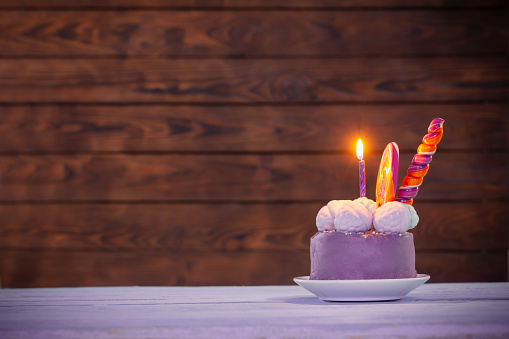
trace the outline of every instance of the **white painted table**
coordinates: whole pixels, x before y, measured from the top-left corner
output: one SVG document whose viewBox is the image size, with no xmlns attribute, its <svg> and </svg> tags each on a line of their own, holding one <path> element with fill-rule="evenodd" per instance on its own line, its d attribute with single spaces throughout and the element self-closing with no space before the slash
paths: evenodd
<svg viewBox="0 0 509 339">
<path fill-rule="evenodd" d="M 509 283 L 465 283 L 461 284 L 426 284 L 410 293 L 404 300 L 386 302 L 358 302 L 342 303 L 321 301 L 299 286 L 220 287 L 129 287 L 6 289 L 0 290 L 0 338 L 242 338 L 337 338 L 349 335 L 367 337 L 381 336 L 422 337 L 509 337 Z"/>
</svg>

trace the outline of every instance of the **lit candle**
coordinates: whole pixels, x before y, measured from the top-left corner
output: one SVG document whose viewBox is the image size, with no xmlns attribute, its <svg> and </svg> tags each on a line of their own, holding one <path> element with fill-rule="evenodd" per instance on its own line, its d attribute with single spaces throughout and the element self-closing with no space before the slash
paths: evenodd
<svg viewBox="0 0 509 339">
<path fill-rule="evenodd" d="M 359 181 L 360 193 L 360 197 L 366 197 L 365 173 L 365 163 L 363 159 L 363 145 L 361 139 L 359 138 L 357 145 L 357 149 L 356 154 L 357 152 L 357 157 L 359 160 Z"/>
</svg>

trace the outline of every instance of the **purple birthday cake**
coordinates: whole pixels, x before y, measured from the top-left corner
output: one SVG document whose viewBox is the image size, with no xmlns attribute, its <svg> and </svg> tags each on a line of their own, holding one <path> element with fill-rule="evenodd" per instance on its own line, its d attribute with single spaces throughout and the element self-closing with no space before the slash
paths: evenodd
<svg viewBox="0 0 509 339">
<path fill-rule="evenodd" d="M 316 218 L 317 233 L 311 238 L 310 249 L 311 267 L 310 280 L 349 280 L 417 278 L 415 266 L 415 252 L 413 235 L 407 231 L 417 226 L 419 218 L 412 203 L 429 168 L 429 164 L 443 133 L 443 119 L 437 118 L 430 123 L 428 132 L 414 157 L 401 186 L 396 193 L 399 158 L 399 150 L 397 144 L 393 142 L 387 145 L 381 160 L 376 184 L 376 202 L 365 197 L 365 188 L 361 185 L 361 198 L 354 200 L 333 200 L 321 208 Z M 358 158 L 362 163 L 362 178 L 359 182 L 364 183 L 364 166 L 362 155 Z"/>
<path fill-rule="evenodd" d="M 335 200 L 330 202 L 319 211 L 317 218 L 318 232 L 312 237 L 310 247 L 311 267 L 310 280 L 347 280 L 415 278 L 417 274 L 415 267 L 415 253 L 413 235 L 406 231 L 417 224 L 418 218 L 414 208 L 410 205 L 394 201 L 386 203 L 377 209 L 375 202 L 365 198 L 361 198 L 354 201 L 342 200 Z"/>
</svg>

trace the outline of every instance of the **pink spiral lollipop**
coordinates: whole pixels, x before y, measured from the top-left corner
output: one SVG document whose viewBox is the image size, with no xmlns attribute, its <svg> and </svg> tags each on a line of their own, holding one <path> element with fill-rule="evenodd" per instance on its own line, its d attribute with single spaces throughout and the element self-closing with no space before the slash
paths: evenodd
<svg viewBox="0 0 509 339">
<path fill-rule="evenodd" d="M 413 158 L 412 162 L 407 171 L 407 176 L 403 179 L 402 186 L 398 189 L 397 196 L 397 201 L 409 204 L 413 204 L 413 199 L 418 193 L 419 187 L 422 183 L 424 177 L 429 169 L 433 154 L 436 152 L 437 145 L 441 140 L 443 133 L 443 125 L 446 120 L 439 118 L 434 118 L 429 126 L 428 133 L 423 138 L 423 143 L 418 146 L 417 153 Z"/>
</svg>

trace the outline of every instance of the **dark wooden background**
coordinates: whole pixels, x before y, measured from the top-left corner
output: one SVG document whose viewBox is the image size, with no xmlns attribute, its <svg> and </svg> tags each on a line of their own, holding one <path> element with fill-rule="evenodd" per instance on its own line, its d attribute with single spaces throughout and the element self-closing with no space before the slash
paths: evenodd
<svg viewBox="0 0 509 339">
<path fill-rule="evenodd" d="M 309 239 L 315 231 L 314 219 L 319 208 L 332 199 L 354 199 L 358 194 L 356 140 L 362 136 L 366 147 L 368 197 L 374 198 L 375 178 L 383 147 L 392 140 L 400 144 L 400 182 L 431 119 L 438 116 L 446 120 L 444 137 L 414 204 L 422 220 L 414 231 L 419 272 L 431 274 L 431 282 L 507 281 L 508 221 L 508 17 L 506 0 L 304 0 L 288 1 L 254 0 L 167 1 L 159 0 L 0 0 L 0 275 L 2 287 L 134 285 L 227 285 L 292 284 L 292 277 L 309 273 Z"/>
</svg>

